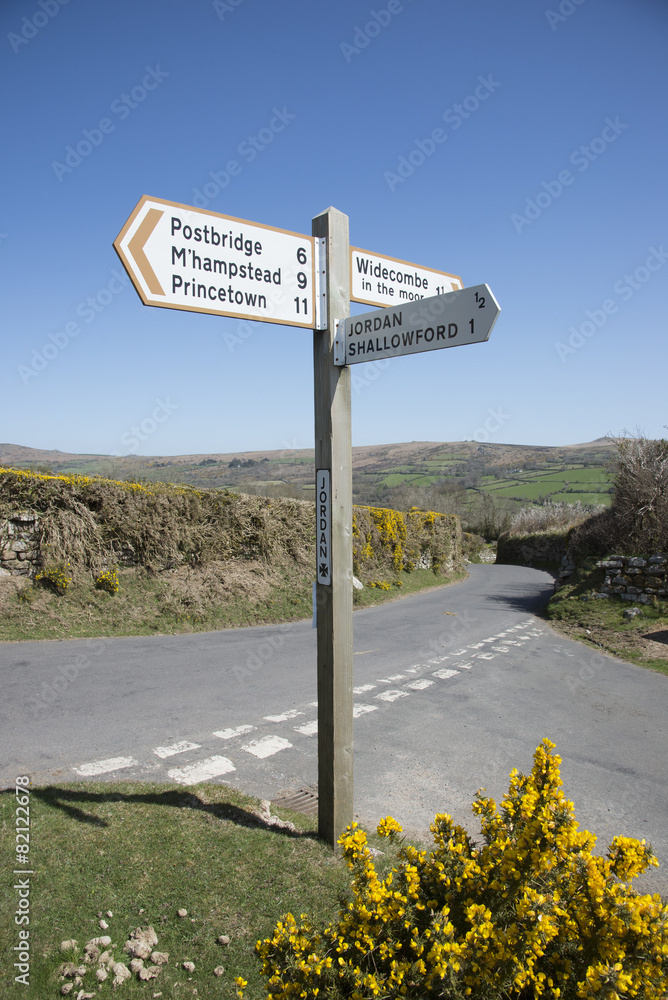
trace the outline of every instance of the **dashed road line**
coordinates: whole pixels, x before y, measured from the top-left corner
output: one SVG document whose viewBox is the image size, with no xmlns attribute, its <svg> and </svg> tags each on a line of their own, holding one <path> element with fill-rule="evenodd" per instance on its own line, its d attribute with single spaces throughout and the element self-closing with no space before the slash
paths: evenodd
<svg viewBox="0 0 668 1000">
<path fill-rule="evenodd" d="M 404 668 L 404 672 L 377 679 L 375 683 L 365 683 L 352 688 L 355 695 L 366 694 L 374 690 L 379 684 L 387 685 L 406 680 L 409 675 L 418 674 L 449 659 L 467 654 L 471 658 L 465 662 L 452 662 L 450 667 L 443 667 L 432 671 L 432 676 L 440 680 L 450 679 L 462 670 L 470 670 L 477 659 L 492 660 L 498 654 L 512 652 L 511 647 L 522 648 L 525 642 L 548 633 L 536 627 L 534 620 L 527 620 L 502 632 L 461 649 Z M 194 784 L 235 771 L 235 764 L 227 757 L 215 755 L 201 761 L 167 771 L 167 776 L 180 784 Z M 72 769 L 81 777 L 91 777 L 140 766 L 134 757 L 116 757 L 84 764 Z M 268 757 L 293 746 L 289 740 L 277 735 L 268 735 L 242 745 L 240 749 L 260 759 Z M 418 677 L 407 681 L 403 690 L 392 688 L 380 691 L 374 698 L 390 703 L 407 696 L 414 691 L 426 690 L 435 683 L 432 679 Z M 163 760 L 178 754 L 201 749 L 201 744 L 185 740 L 170 745 L 154 747 L 153 754 Z M 245 735 L 257 729 L 256 725 L 246 724 L 213 732 L 212 736 L 227 741 Z M 301 709 L 291 709 L 282 713 L 263 717 L 265 723 L 284 723 L 307 714 Z M 353 705 L 353 717 L 357 718 L 378 710 L 380 705 L 356 702 Z M 305 736 L 315 736 L 318 730 L 317 719 L 293 727 L 293 731 Z M 310 709 L 317 708 L 316 701 L 309 704 Z"/>
<path fill-rule="evenodd" d="M 191 750 L 200 749 L 201 745 L 184 740 L 182 741 L 167 747 L 155 747 L 152 752 L 157 756 L 163 759 Z"/>
<path fill-rule="evenodd" d="M 193 785 L 236 770 L 235 766 L 227 757 L 216 755 L 183 768 L 168 770 L 168 776 L 178 783 L 185 785 Z"/>
<path fill-rule="evenodd" d="M 390 689 L 375 696 L 377 698 L 385 701 L 392 702 L 402 697 L 408 696 L 408 692 L 394 689 Z"/>
<path fill-rule="evenodd" d="M 307 736 L 316 735 L 318 730 L 318 724 L 317 719 L 302 726 L 294 727 L 295 731 Z"/>
<path fill-rule="evenodd" d="M 138 766 L 138 761 L 131 757 L 117 757 L 84 764 L 74 769 L 80 776 L 90 777 L 115 771 L 131 767 Z"/>
<path fill-rule="evenodd" d="M 290 742 L 282 737 L 270 735 L 254 741 L 241 747 L 241 749 L 261 759 L 265 758 L 292 746 Z"/>
<path fill-rule="evenodd" d="M 235 728 L 230 728 L 218 731 L 214 731 L 212 735 L 218 738 L 226 740 L 242 735 L 245 735 L 255 729 L 256 727 L 252 725 L 242 725 Z"/>
<path fill-rule="evenodd" d="M 353 703 L 353 717 L 357 718 L 364 714 L 366 714 L 378 710 L 379 706 L 364 704 L 366 703 Z"/>
<path fill-rule="evenodd" d="M 282 714 L 262 717 L 267 721 L 275 723 L 283 722 L 304 714 L 301 710 L 292 709 Z"/>
</svg>

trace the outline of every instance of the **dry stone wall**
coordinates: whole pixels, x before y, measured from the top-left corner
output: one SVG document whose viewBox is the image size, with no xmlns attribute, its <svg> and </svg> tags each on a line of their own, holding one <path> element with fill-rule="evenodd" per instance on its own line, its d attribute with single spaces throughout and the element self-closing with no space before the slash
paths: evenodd
<svg viewBox="0 0 668 1000">
<path fill-rule="evenodd" d="M 40 565 L 41 556 L 40 549 L 40 530 L 39 519 L 34 513 L 16 514 L 7 519 L 0 520 L 0 576 L 34 576 Z"/>
<path fill-rule="evenodd" d="M 603 568 L 606 572 L 605 581 L 599 592 L 601 596 L 617 596 L 624 600 L 646 604 L 650 603 L 653 595 L 665 600 L 668 595 L 667 581 L 668 557 L 661 554 L 656 554 L 646 559 L 641 557 L 611 556 L 596 563 L 597 568 Z"/>
</svg>

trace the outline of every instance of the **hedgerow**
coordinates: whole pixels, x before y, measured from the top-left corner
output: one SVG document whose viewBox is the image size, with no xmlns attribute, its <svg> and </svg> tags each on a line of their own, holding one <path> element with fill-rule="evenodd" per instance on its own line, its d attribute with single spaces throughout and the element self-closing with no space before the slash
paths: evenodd
<svg viewBox="0 0 668 1000">
<path fill-rule="evenodd" d="M 572 805 L 560 791 L 559 759 L 551 742 L 545 739 L 534 754 L 534 765 L 529 777 L 511 771 L 509 790 L 498 811 L 494 800 L 478 793 L 472 809 L 481 819 L 482 842 L 479 846 L 447 815 L 437 815 L 431 828 L 436 846 L 429 852 L 401 845 L 397 862 L 385 878 L 378 877 L 364 832 L 353 823 L 339 840 L 352 875 L 352 899 L 333 923 L 321 928 L 287 913 L 277 925 L 272 937 L 256 943 L 270 999 L 349 998 L 487 1000 L 532 1000 L 539 997 L 564 1000 L 661 999 L 668 989 L 668 908 L 658 895 L 640 895 L 630 885 L 631 880 L 657 862 L 645 842 L 615 836 L 605 856 L 592 855 L 596 837 L 578 829 Z M 390 816 L 379 824 L 378 833 L 396 842 L 401 828 Z"/>
<path fill-rule="evenodd" d="M 136 483 L 77 475 L 55 475 L 0 468 L 0 518 L 27 511 L 40 516 L 42 558 L 50 562 L 65 561 L 100 572 L 114 562 L 116 553 L 129 545 L 136 564 L 155 571 L 183 564 L 196 565 L 215 560 L 243 559 L 278 560 L 286 557 L 300 566 L 312 565 L 315 557 L 315 519 L 313 501 L 230 493 L 227 489 L 205 490 L 171 483 Z M 411 569 L 422 564 L 438 573 L 461 568 L 461 526 L 457 516 L 414 510 L 404 513 L 381 508 L 354 506 L 353 511 L 353 571 L 360 576 Z"/>
</svg>

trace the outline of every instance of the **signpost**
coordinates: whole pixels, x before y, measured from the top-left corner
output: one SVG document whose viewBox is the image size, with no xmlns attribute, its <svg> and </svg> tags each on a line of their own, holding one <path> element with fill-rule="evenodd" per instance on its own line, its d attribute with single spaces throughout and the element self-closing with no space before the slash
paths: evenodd
<svg viewBox="0 0 668 1000">
<path fill-rule="evenodd" d="M 311 237 L 160 199 L 143 196 L 113 244 L 144 304 L 316 329 L 316 283 L 314 241 Z"/>
<path fill-rule="evenodd" d="M 335 341 L 335 364 L 345 365 L 487 341 L 500 311 L 499 307 L 489 287 L 484 284 L 424 299 L 419 302 L 369 312 L 339 321 Z"/>
<path fill-rule="evenodd" d="M 389 306 L 418 300 L 458 289 L 463 287 L 461 278 L 446 272 L 424 267 L 391 257 L 351 247 L 350 252 L 351 284 L 351 300 L 377 306 Z"/>
<path fill-rule="evenodd" d="M 320 837 L 333 846 L 353 817 L 352 517 L 351 364 L 487 340 L 500 310 L 487 284 L 463 289 L 460 277 L 348 246 L 348 217 L 332 207 L 312 220 L 311 237 L 144 195 L 113 244 L 144 304 L 313 329 L 316 493 L 316 574 L 318 721 L 318 820 Z M 350 318 L 350 300 L 386 307 Z"/>
</svg>

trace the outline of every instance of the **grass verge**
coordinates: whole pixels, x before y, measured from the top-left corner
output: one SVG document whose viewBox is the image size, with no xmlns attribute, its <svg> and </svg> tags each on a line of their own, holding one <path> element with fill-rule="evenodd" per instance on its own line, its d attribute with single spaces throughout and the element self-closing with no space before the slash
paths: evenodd
<svg viewBox="0 0 668 1000">
<path fill-rule="evenodd" d="M 273 809 L 296 825 L 296 833 L 268 826 L 257 813 L 258 803 L 223 785 L 203 784 L 187 790 L 158 784 L 114 783 L 69 784 L 31 789 L 30 802 L 30 874 L 30 994 L 43 1000 L 60 995 L 59 968 L 64 961 L 82 962 L 84 944 L 99 935 L 110 935 L 116 960 L 130 962 L 122 946 L 135 928 L 153 926 L 158 937 L 157 951 L 170 953 L 156 980 L 141 983 L 135 975 L 118 990 L 112 988 L 113 973 L 97 992 L 94 964 L 70 995 L 84 989 L 100 996 L 147 997 L 159 992 L 163 998 L 235 998 L 235 975 L 248 980 L 247 998 L 259 998 L 265 993 L 253 949 L 257 939 L 271 934 L 282 913 L 307 911 L 317 919 L 333 919 L 350 882 L 342 857 L 313 837 L 314 820 Z M 24 986 L 15 983 L 10 948 L 20 943 L 14 917 L 18 902 L 17 876 L 8 875 L 0 885 L 0 936 L 5 944 L 5 960 L 0 968 L 0 996 L 8 998 L 25 994 Z M 22 866 L 14 863 L 17 801 L 13 789 L 0 793 L 0 843 L 5 873 Z M 78 949 L 61 953 L 61 941 L 78 940 Z M 228 947 L 216 943 L 220 935 L 230 936 Z M 195 971 L 184 970 L 183 961 L 193 961 Z M 99 917 L 105 918 L 110 928 L 100 930 Z M 213 969 L 223 965 L 224 975 L 215 977 Z M 186 917 L 177 916 L 180 908 L 188 910 Z"/>
<path fill-rule="evenodd" d="M 209 563 L 202 567 L 184 567 L 154 575 L 143 570 L 119 570 L 119 592 L 110 594 L 95 588 L 90 576 L 81 573 L 62 594 L 39 585 L 34 586 L 24 578 L 3 578 L 0 582 L 0 641 L 19 641 L 52 639 L 182 634 L 310 619 L 312 612 L 312 585 L 307 573 L 287 563 L 269 568 L 263 560 Z M 437 576 L 429 569 L 393 574 L 382 582 L 387 588 L 365 586 L 363 591 L 354 591 L 356 608 L 381 603 L 401 596 L 465 579 L 464 570 L 449 576 Z"/>
<path fill-rule="evenodd" d="M 590 573 L 580 573 L 570 582 L 560 588 L 544 609 L 543 614 L 553 627 L 564 635 L 627 661 L 668 675 L 668 602 L 658 602 L 654 605 L 636 605 L 615 597 L 599 599 L 592 596 L 603 582 L 604 571 L 596 570 Z M 625 619 L 623 613 L 632 607 L 639 607 L 641 613 L 632 619 Z"/>
<path fill-rule="evenodd" d="M 390 575 L 386 578 L 366 582 L 363 590 L 353 590 L 353 597 L 354 607 L 365 607 L 385 603 L 417 592 L 438 588 L 464 580 L 468 573 L 464 570 L 454 572 L 447 577 L 435 575 L 432 570 L 419 569 Z"/>
</svg>

